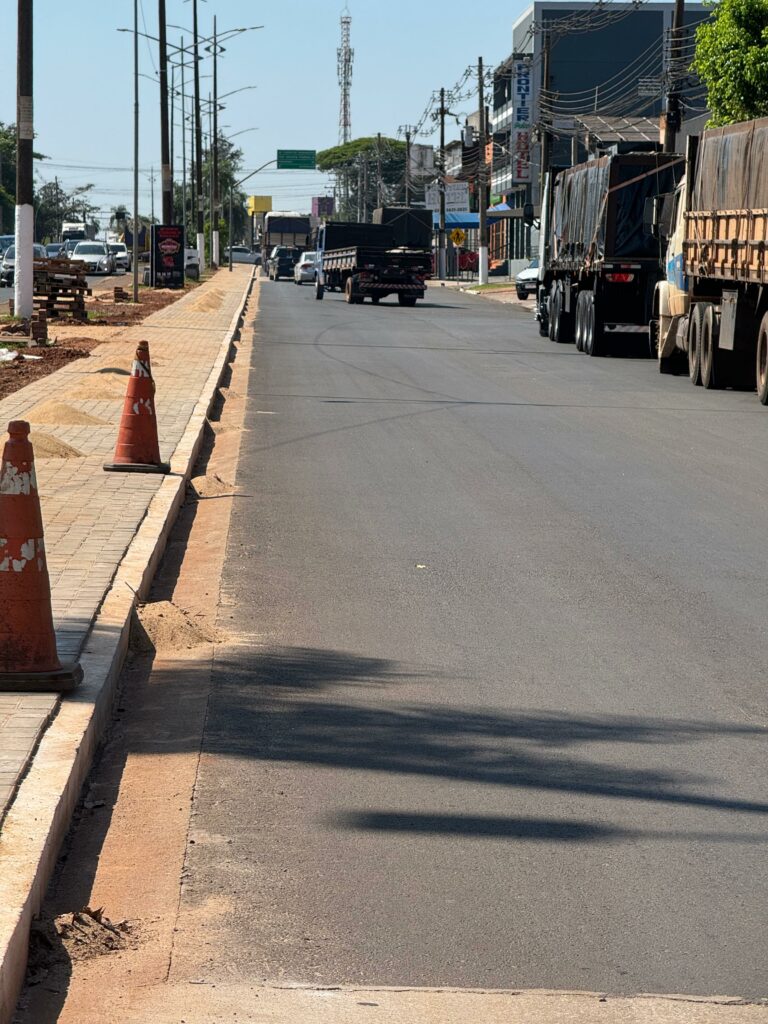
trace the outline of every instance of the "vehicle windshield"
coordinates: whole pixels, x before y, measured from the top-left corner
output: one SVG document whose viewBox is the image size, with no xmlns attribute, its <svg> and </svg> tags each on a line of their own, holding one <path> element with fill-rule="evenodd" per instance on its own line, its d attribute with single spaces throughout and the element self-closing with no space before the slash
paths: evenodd
<svg viewBox="0 0 768 1024">
<path fill-rule="evenodd" d="M 123 244 L 110 244 L 108 247 L 110 252 L 117 254 L 122 254 L 126 252 L 126 246 Z"/>
<path fill-rule="evenodd" d="M 539 259 L 537 258 L 533 258 L 529 264 L 528 269 L 538 269 L 539 265 Z"/>
<path fill-rule="evenodd" d="M 103 245 L 98 243 L 80 243 L 76 245 L 74 250 L 75 254 L 94 255 L 105 255 L 105 249 Z"/>
<path fill-rule="evenodd" d="M 314 252 L 304 252 L 301 256 L 301 262 L 310 262 L 315 259 L 316 253 Z"/>
<path fill-rule="evenodd" d="M 12 245 L 5 251 L 4 256 L 6 259 L 10 260 L 15 258 L 15 246 Z"/>
</svg>

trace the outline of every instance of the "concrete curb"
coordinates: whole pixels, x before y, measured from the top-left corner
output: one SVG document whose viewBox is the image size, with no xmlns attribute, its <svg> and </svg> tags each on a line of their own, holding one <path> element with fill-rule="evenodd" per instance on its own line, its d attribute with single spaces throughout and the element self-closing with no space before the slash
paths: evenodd
<svg viewBox="0 0 768 1024">
<path fill-rule="evenodd" d="M 92 759 L 111 716 L 116 687 L 127 650 L 133 608 L 147 593 L 186 492 L 186 486 L 203 442 L 205 424 L 212 407 L 256 276 L 251 274 L 240 305 L 227 330 L 207 381 L 170 463 L 173 474 L 163 480 L 119 568 L 90 631 L 80 659 L 85 679 L 74 695 L 62 701 L 57 715 L 45 732 L 30 767 L 5 818 L 0 844 L 3 871 L 0 881 L 0 1024 L 11 1024 L 25 975 L 31 920 L 40 907 Z"/>
</svg>

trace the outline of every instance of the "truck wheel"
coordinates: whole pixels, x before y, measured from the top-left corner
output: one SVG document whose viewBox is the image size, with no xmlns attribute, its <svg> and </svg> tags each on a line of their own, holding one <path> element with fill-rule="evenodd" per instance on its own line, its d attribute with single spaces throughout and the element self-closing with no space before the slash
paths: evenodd
<svg viewBox="0 0 768 1024">
<path fill-rule="evenodd" d="M 718 314 L 714 306 L 706 303 L 703 310 L 701 341 L 701 370 L 702 384 L 705 389 L 718 389 L 724 387 L 722 353 L 718 350 L 719 327 L 719 319 Z"/>
<path fill-rule="evenodd" d="M 555 340 L 555 330 L 558 317 L 559 301 L 559 286 L 557 282 L 553 282 L 550 290 L 549 303 L 548 336 L 550 340 Z"/>
<path fill-rule="evenodd" d="M 658 353 L 659 327 L 659 321 L 653 319 L 649 321 L 648 334 L 649 355 L 651 359 L 658 359 Z"/>
<path fill-rule="evenodd" d="M 577 351 L 582 352 L 584 349 L 584 317 L 585 301 L 586 292 L 580 291 L 577 296 L 575 324 L 575 344 Z"/>
<path fill-rule="evenodd" d="M 398 293 L 398 301 L 401 306 L 408 307 L 414 307 L 416 304 L 416 297 L 414 296 L 401 293 Z"/>
<path fill-rule="evenodd" d="M 565 312 L 564 287 L 559 288 L 559 295 L 558 318 L 556 327 L 554 340 L 560 344 L 572 344 L 574 341 L 574 312 Z"/>
<path fill-rule="evenodd" d="M 518 286 L 517 285 L 516 290 L 517 298 L 522 301 L 527 299 L 528 294 L 526 289 Z"/>
<path fill-rule="evenodd" d="M 349 304 L 356 304 L 356 297 L 352 278 L 351 276 L 347 278 L 344 289 L 345 293 L 345 301 Z"/>
<path fill-rule="evenodd" d="M 322 300 L 324 293 L 324 287 L 319 281 L 315 281 L 315 300 Z"/>
<path fill-rule="evenodd" d="M 768 312 L 762 318 L 758 334 L 756 357 L 756 381 L 758 397 L 762 405 L 768 405 Z"/>
<path fill-rule="evenodd" d="M 379 295 L 373 295 L 372 294 L 371 299 L 372 304 L 377 305 L 379 304 L 381 296 Z"/>
<path fill-rule="evenodd" d="M 703 321 L 701 304 L 695 304 L 691 310 L 688 329 L 688 359 L 689 377 L 692 383 L 697 386 L 701 384 L 701 340 Z"/>
<path fill-rule="evenodd" d="M 595 295 L 593 291 L 586 291 L 585 295 L 583 320 L 584 324 L 584 337 L 583 344 L 585 353 L 591 357 L 602 357 L 605 353 L 603 326 L 599 316 Z"/>
</svg>

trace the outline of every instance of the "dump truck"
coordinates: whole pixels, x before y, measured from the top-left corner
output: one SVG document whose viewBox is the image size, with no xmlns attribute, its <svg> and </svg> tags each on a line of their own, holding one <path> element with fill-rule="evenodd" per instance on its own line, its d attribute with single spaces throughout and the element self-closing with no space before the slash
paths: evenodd
<svg viewBox="0 0 768 1024">
<path fill-rule="evenodd" d="M 755 385 L 761 404 L 768 405 L 768 219 L 768 117 L 705 131 L 700 138 L 688 139 L 685 174 L 675 191 L 659 197 L 653 214 L 653 228 L 660 241 L 666 241 L 665 277 L 656 287 L 650 337 L 657 352 L 661 372 L 676 372 L 686 367 L 691 381 L 708 389 Z"/>
<path fill-rule="evenodd" d="M 348 304 L 360 304 L 368 296 L 374 304 L 390 294 L 397 294 L 399 305 L 412 307 L 425 293 L 425 282 L 431 271 L 432 252 L 430 246 L 414 247 L 396 244 L 395 231 L 391 224 L 376 224 L 341 222 L 327 222 L 318 229 L 315 243 L 318 265 L 315 293 L 316 299 L 322 299 L 326 289 L 343 291 Z"/>
<path fill-rule="evenodd" d="M 653 237 L 649 203 L 658 195 L 673 190 L 684 169 L 684 158 L 652 148 L 641 151 L 622 151 L 622 143 L 615 152 L 563 170 L 546 183 L 542 208 L 542 251 L 536 313 L 541 332 L 557 342 L 570 343 L 591 356 L 602 356 L 610 349 L 613 337 L 641 334 L 647 337 L 655 285 L 661 274 L 658 239 Z"/>
</svg>

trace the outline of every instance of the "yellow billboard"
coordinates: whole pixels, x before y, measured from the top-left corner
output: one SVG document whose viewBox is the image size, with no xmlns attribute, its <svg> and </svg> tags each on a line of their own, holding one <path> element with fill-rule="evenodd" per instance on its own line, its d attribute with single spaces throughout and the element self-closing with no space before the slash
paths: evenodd
<svg viewBox="0 0 768 1024">
<path fill-rule="evenodd" d="M 250 215 L 272 211 L 272 196 L 258 196 L 250 195 L 247 200 L 247 210 Z"/>
</svg>

